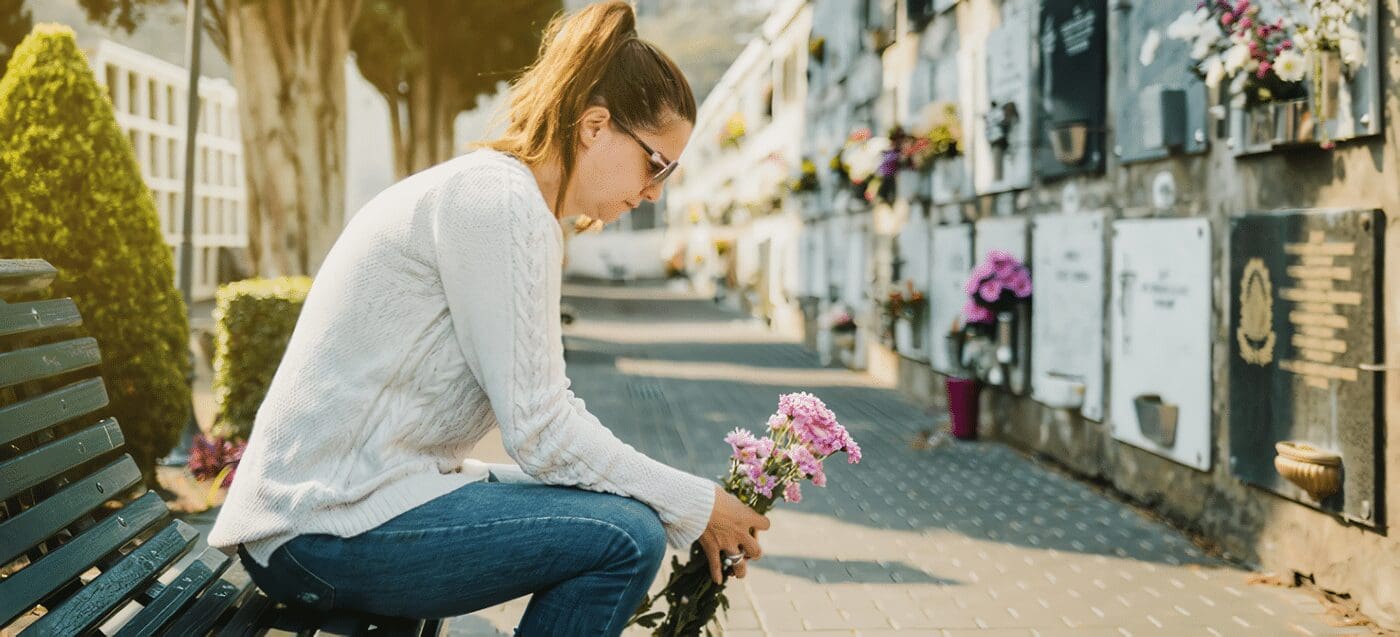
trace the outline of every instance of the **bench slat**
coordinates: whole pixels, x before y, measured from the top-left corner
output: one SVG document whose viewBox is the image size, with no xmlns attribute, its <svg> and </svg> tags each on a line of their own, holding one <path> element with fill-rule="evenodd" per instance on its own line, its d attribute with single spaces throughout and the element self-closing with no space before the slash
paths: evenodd
<svg viewBox="0 0 1400 637">
<path fill-rule="evenodd" d="M 131 600 L 134 594 L 159 576 L 162 571 L 191 548 L 198 536 L 198 531 L 182 521 L 175 520 L 108 569 L 72 596 L 21 633 L 21 637 L 65 637 L 84 633 L 109 617 L 115 611 Z"/>
<path fill-rule="evenodd" d="M 7 444 L 19 438 L 93 412 L 106 406 L 110 401 L 102 378 L 91 378 L 0 408 L 0 444 Z"/>
<path fill-rule="evenodd" d="M 204 592 L 194 604 L 180 616 L 178 620 L 167 629 L 166 634 L 175 635 L 203 635 L 211 631 L 222 615 L 229 609 L 245 602 L 257 590 L 250 580 L 241 585 L 236 585 L 226 577 L 220 577 L 216 583 Z"/>
<path fill-rule="evenodd" d="M 0 261 L 0 294 L 18 294 L 47 288 L 57 276 L 58 272 L 52 265 L 41 259 L 9 259 Z"/>
<path fill-rule="evenodd" d="M 8 499 L 24 490 L 51 478 L 81 463 L 119 448 L 125 441 L 116 419 L 108 418 L 95 425 L 71 435 L 36 448 L 0 464 L 0 500 Z"/>
<path fill-rule="evenodd" d="M 61 491 L 0 524 L 0 564 L 5 564 L 47 539 L 88 512 L 140 481 L 141 477 L 138 467 L 129 455 L 123 457 L 92 474 L 65 486 Z"/>
<path fill-rule="evenodd" d="M 82 319 L 73 301 L 67 298 L 12 304 L 0 304 L 0 337 L 8 336 L 28 332 L 34 332 L 61 327 L 72 327 L 81 325 Z"/>
<path fill-rule="evenodd" d="M 100 363 L 100 355 L 97 341 L 89 336 L 0 354 L 0 387 L 6 387 L 29 381 L 36 380 L 94 366 Z"/>
<path fill-rule="evenodd" d="M 55 550 L 0 582 L 0 626 L 7 624 L 36 605 L 48 595 L 76 578 L 103 557 L 110 554 L 148 528 L 168 515 L 167 507 L 156 493 L 148 492 Z"/>
<path fill-rule="evenodd" d="M 153 635 L 174 618 L 177 612 L 226 569 L 231 559 L 221 552 L 211 547 L 206 549 L 148 604 L 117 631 L 113 637 L 131 637 Z"/>
<path fill-rule="evenodd" d="M 219 637 L 253 637 L 266 629 L 266 619 L 271 611 L 275 611 L 276 604 L 261 591 L 255 591 L 252 595 L 238 610 L 218 634 Z"/>
</svg>

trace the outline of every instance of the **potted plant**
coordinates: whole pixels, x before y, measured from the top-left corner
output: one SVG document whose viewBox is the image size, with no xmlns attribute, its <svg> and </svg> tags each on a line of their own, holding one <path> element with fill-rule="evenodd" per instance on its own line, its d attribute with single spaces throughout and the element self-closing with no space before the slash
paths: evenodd
<svg viewBox="0 0 1400 637">
<path fill-rule="evenodd" d="M 832 336 L 832 343 L 837 349 L 850 350 L 854 348 L 854 339 L 858 327 L 848 307 L 843 303 L 835 303 L 828 311 L 819 322 L 820 326 L 826 328 Z"/>
</svg>

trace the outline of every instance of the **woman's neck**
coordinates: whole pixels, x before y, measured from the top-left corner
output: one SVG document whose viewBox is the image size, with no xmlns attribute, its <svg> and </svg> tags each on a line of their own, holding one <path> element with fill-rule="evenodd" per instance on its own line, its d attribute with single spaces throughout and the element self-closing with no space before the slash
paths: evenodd
<svg viewBox="0 0 1400 637">
<path fill-rule="evenodd" d="M 545 201 L 556 220 L 560 220 L 562 216 L 562 211 L 556 208 L 559 204 L 558 197 L 562 184 L 563 174 L 561 162 L 557 159 L 551 159 L 538 166 L 529 167 Z"/>
</svg>

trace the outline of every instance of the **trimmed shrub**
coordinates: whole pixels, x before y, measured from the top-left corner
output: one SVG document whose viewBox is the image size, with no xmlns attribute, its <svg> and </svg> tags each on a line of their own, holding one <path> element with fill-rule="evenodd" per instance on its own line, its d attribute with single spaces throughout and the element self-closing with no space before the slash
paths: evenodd
<svg viewBox="0 0 1400 637">
<path fill-rule="evenodd" d="M 254 419 L 283 356 L 312 282 L 310 277 L 299 276 L 271 279 L 251 279 L 223 285 L 218 290 L 214 317 L 216 324 L 214 367 L 214 389 L 217 411 L 214 433 L 220 437 L 235 440 L 246 440 L 251 435 Z"/>
<path fill-rule="evenodd" d="M 116 416 L 124 433 L 128 449 L 152 485 L 155 461 L 170 451 L 189 415 L 190 389 L 187 382 L 189 330 L 185 304 L 174 287 L 172 252 L 163 240 L 152 196 L 141 175 L 131 143 L 118 126 L 109 97 L 95 78 L 69 27 L 40 24 L 16 49 L 0 86 L 0 258 L 44 258 L 60 271 L 56 283 L 42 295 L 46 298 L 72 297 L 83 316 L 86 331 L 98 341 L 102 354 L 101 370 L 112 402 L 99 416 Z"/>
</svg>

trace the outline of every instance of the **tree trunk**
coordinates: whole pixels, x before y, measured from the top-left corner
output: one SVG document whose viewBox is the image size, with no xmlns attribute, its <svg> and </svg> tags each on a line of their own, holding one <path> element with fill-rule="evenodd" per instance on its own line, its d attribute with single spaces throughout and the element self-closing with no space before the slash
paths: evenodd
<svg viewBox="0 0 1400 637">
<path fill-rule="evenodd" d="M 442 74 L 433 72 L 433 65 L 428 64 L 409 80 L 409 93 L 397 96 L 385 95 L 389 103 L 395 148 L 394 154 L 396 175 L 400 179 L 454 157 L 455 119 L 462 110 L 463 99 L 453 83 L 442 78 Z"/>
<path fill-rule="evenodd" d="M 239 93 L 239 113 L 244 145 L 250 254 L 257 274 L 264 276 L 315 274 L 345 224 L 345 187 L 346 87 L 344 65 L 348 55 L 350 30 L 359 5 L 358 0 L 262 0 L 231 2 L 224 16 L 230 64 Z"/>
</svg>

